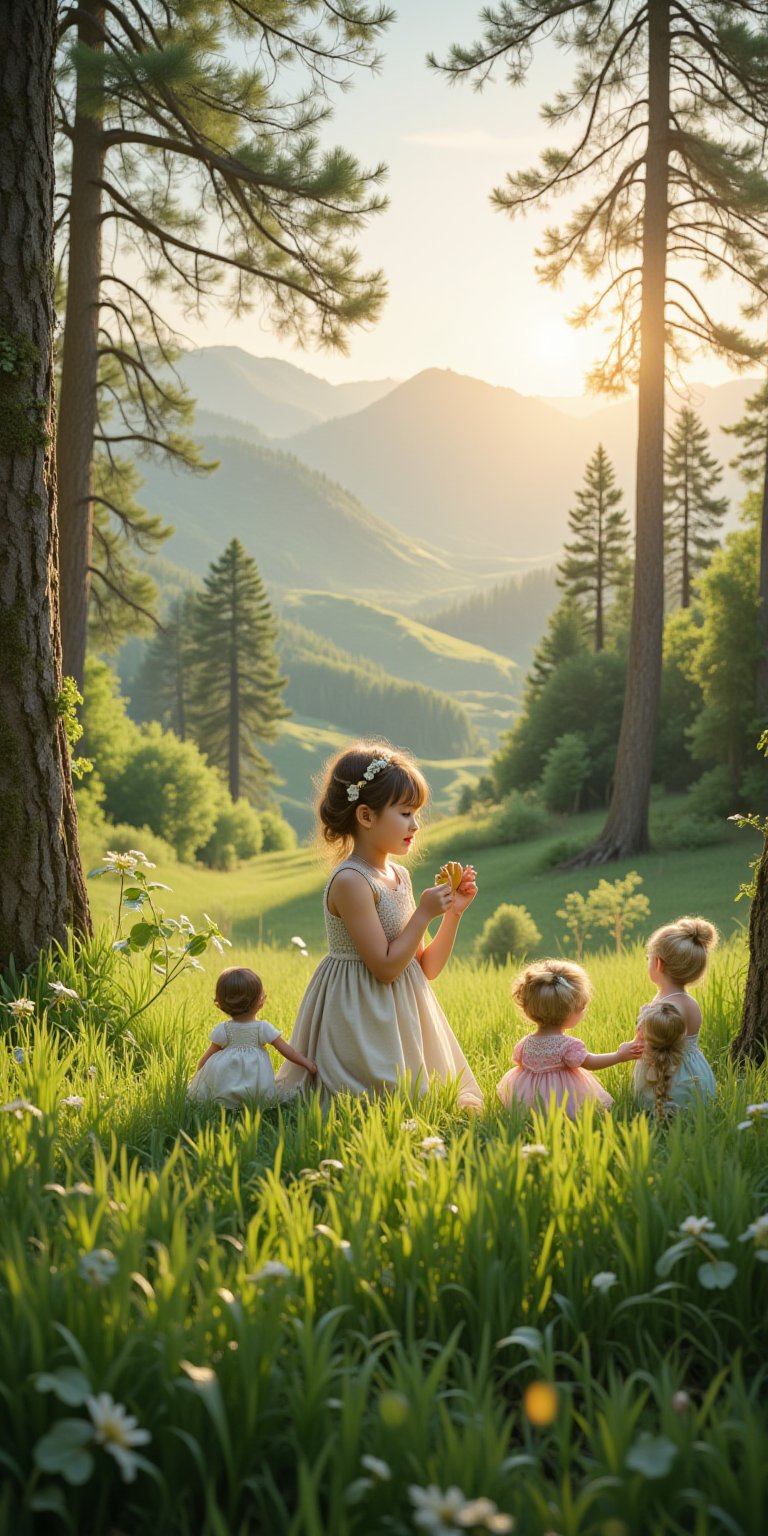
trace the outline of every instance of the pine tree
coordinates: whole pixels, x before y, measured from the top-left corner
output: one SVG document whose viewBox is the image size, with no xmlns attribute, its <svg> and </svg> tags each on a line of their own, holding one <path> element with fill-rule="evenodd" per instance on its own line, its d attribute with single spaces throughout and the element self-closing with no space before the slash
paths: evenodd
<svg viewBox="0 0 768 1536">
<path fill-rule="evenodd" d="M 171 601 L 160 631 L 149 645 L 131 689 L 132 711 L 134 718 L 159 721 L 165 728 L 171 729 L 184 742 L 190 735 L 190 722 L 195 695 L 193 617 L 195 610 L 195 598 L 191 591 L 178 596 Z"/>
<path fill-rule="evenodd" d="M 500 62 L 513 86 L 524 82 L 538 43 L 548 40 L 577 55 L 574 86 L 559 93 L 543 115 L 555 127 L 582 120 L 571 149 L 549 148 L 535 169 L 510 175 L 494 196 L 495 205 L 513 216 L 587 183 L 587 195 L 560 227 L 547 229 L 539 254 L 541 278 L 557 287 L 573 264 L 602 285 L 574 318 L 583 325 L 609 310 L 616 317 L 608 353 L 587 378 L 591 388 L 617 393 L 638 382 L 635 573 L 625 699 L 612 797 L 606 824 L 596 844 L 577 861 L 587 865 L 625 856 L 648 847 L 648 812 L 660 694 L 664 600 L 664 423 L 666 378 L 696 350 L 709 349 L 739 365 L 762 355 L 762 345 L 737 328 L 717 322 L 701 296 L 701 280 L 722 269 L 741 282 L 753 307 L 768 299 L 768 271 L 764 259 L 768 229 L 768 39 L 765 0 L 612 0 L 506 0 L 483 11 L 483 38 L 471 48 L 453 46 L 444 69 L 455 79 L 467 77 L 482 85 Z"/>
<path fill-rule="evenodd" d="M 169 374 L 176 347 L 155 305 L 162 284 L 192 309 L 215 297 L 238 313 L 258 298 L 281 332 L 342 349 L 349 328 L 377 317 L 385 296 L 382 273 L 362 271 L 348 238 L 386 204 L 379 189 L 384 167 L 365 170 L 345 150 L 319 148 L 318 130 L 330 115 L 330 86 L 344 86 L 354 66 L 376 67 L 375 46 L 392 13 L 379 0 L 318 5 L 316 0 L 216 0 L 185 0 L 183 5 L 154 0 L 83 0 L 63 10 L 60 31 L 63 61 L 58 88 L 60 134 L 68 149 L 59 223 L 67 260 L 67 299 L 62 356 L 58 474 L 61 512 L 62 626 L 66 669 L 82 678 L 93 544 L 93 441 L 110 451 L 125 441 L 190 463 L 195 450 L 162 421 L 169 411 L 183 416 L 190 402 Z M 121 375 L 116 422 L 105 426 L 99 372 L 105 365 Z M 237 68 L 233 42 L 255 62 Z"/>
<path fill-rule="evenodd" d="M 608 595 L 623 583 L 629 558 L 630 531 L 626 513 L 622 505 L 623 493 L 616 483 L 614 469 L 601 443 L 586 466 L 584 488 L 576 493 L 576 505 L 569 513 L 569 528 L 574 537 L 572 542 L 565 545 L 565 555 L 558 565 L 558 585 L 575 598 L 587 598 L 585 607 L 594 625 L 594 649 L 602 651 L 605 641 L 605 617 Z"/>
<path fill-rule="evenodd" d="M 741 440 L 741 450 L 732 463 L 745 483 L 758 491 L 760 498 L 759 626 L 760 654 L 756 669 L 755 696 L 757 714 L 763 725 L 768 725 L 768 379 L 745 403 L 745 414 L 740 422 L 724 430 Z"/>
<path fill-rule="evenodd" d="M 715 534 L 728 510 L 728 498 L 715 496 L 714 492 L 722 477 L 722 469 L 713 455 L 708 452 L 709 435 L 700 418 L 689 408 L 683 408 L 677 416 L 665 457 L 665 540 L 668 558 L 667 570 L 679 586 L 680 607 L 690 607 L 692 580 L 703 569 L 719 541 Z"/>
<path fill-rule="evenodd" d="M 279 721 L 290 714 L 280 699 L 287 680 L 280 676 L 276 644 L 278 628 L 257 565 L 236 538 L 232 540 L 219 561 L 212 563 L 204 581 L 204 591 L 194 599 L 192 660 L 194 668 L 194 695 L 188 723 L 191 734 L 210 762 L 224 771 L 233 801 L 245 794 L 258 804 L 273 773 L 269 764 L 257 748 L 256 742 L 275 740 Z"/>
<path fill-rule="evenodd" d="M 547 628 L 535 651 L 531 667 L 526 680 L 526 698 L 538 696 L 559 664 L 574 655 L 587 649 L 587 621 L 582 607 L 570 594 L 566 594 L 550 617 Z"/>
<path fill-rule="evenodd" d="M 2 9 L 0 60 L 0 527 L 0 597 L 2 625 L 2 665 L 0 669 L 0 728 L 4 745 L 0 765 L 0 969 L 5 970 L 12 955 L 20 970 L 31 964 L 52 939 L 65 944 L 68 923 L 84 934 L 90 930 L 88 903 L 80 862 L 67 733 L 67 696 L 62 687 L 56 567 L 57 532 L 53 342 L 53 73 L 56 27 L 55 0 L 16 0 Z"/>
</svg>

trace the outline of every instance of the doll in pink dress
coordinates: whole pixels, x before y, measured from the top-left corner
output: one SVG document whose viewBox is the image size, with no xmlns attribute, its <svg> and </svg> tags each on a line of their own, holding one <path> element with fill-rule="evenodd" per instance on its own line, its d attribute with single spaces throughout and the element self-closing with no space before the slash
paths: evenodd
<svg viewBox="0 0 768 1536">
<path fill-rule="evenodd" d="M 614 1053 L 591 1054 L 581 1039 L 566 1037 L 565 1032 L 578 1026 L 591 998 L 590 980 L 581 966 L 564 961 L 548 959 L 528 966 L 512 983 L 513 998 L 526 1018 L 536 1024 L 536 1030 L 514 1046 L 513 1059 L 515 1064 L 500 1081 L 497 1091 L 503 1104 L 508 1108 L 514 1100 L 528 1107 L 549 1108 L 552 1094 L 556 1105 L 564 1104 L 568 1116 L 573 1120 L 582 1104 L 591 1099 L 607 1110 L 614 1103 L 593 1073 L 638 1057 L 642 1050 L 642 1041 L 623 1042 Z"/>
</svg>

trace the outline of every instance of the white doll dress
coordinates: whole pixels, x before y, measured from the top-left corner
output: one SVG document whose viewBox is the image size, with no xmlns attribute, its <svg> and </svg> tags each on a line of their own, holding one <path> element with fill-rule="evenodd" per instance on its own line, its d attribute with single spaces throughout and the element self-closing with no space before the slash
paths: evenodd
<svg viewBox="0 0 768 1536">
<path fill-rule="evenodd" d="M 216 1024 L 210 1035 L 211 1042 L 222 1047 L 202 1065 L 188 1084 L 187 1097 L 198 1102 L 215 1101 L 234 1108 L 249 1100 L 273 1101 L 286 1096 L 278 1093 L 274 1071 L 265 1047 L 280 1036 L 280 1031 L 264 1020 L 241 1022 L 227 1020 Z"/>
</svg>

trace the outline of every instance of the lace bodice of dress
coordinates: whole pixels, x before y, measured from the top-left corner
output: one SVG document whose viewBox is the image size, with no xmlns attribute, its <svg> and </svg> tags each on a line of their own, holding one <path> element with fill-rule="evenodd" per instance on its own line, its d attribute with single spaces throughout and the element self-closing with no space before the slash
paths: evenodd
<svg viewBox="0 0 768 1536">
<path fill-rule="evenodd" d="M 331 956 L 357 959 L 361 957 L 342 919 L 331 912 L 328 906 L 328 892 L 334 876 L 343 868 L 351 868 L 363 875 L 378 898 L 377 910 L 387 941 L 392 942 L 400 934 L 415 909 L 410 877 L 406 869 L 396 864 L 389 865 L 398 875 L 398 885 L 393 888 L 378 880 L 371 868 L 360 860 L 349 858 L 339 865 L 326 886 L 324 894 L 324 911 L 329 952 Z"/>
<path fill-rule="evenodd" d="M 518 1064 L 530 1070 L 540 1072 L 557 1071 L 580 1064 L 580 1060 L 587 1054 L 586 1048 L 582 1042 L 563 1034 L 534 1034 L 527 1037 L 516 1047 L 515 1054 Z"/>
</svg>

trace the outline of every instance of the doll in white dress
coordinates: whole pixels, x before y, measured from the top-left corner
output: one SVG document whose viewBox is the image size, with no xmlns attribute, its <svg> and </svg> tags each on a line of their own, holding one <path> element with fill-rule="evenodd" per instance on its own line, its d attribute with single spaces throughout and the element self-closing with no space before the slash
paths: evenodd
<svg viewBox="0 0 768 1536">
<path fill-rule="evenodd" d="M 246 1101 L 273 1102 L 291 1095 L 279 1090 L 266 1046 L 271 1045 L 283 1056 L 313 1076 L 317 1070 L 316 1063 L 295 1050 L 272 1024 L 256 1017 L 267 999 L 262 982 L 254 971 L 243 967 L 230 967 L 221 973 L 216 983 L 215 1004 L 227 1017 L 215 1026 L 210 1035 L 211 1044 L 200 1059 L 197 1071 L 188 1086 L 188 1097 L 196 1102 L 214 1101 L 234 1109 Z"/>
</svg>

